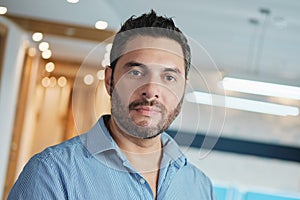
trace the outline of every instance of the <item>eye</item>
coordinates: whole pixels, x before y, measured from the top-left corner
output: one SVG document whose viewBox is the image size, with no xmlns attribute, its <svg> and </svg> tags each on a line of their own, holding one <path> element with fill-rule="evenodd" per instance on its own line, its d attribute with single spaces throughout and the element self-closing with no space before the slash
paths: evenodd
<svg viewBox="0 0 300 200">
<path fill-rule="evenodd" d="M 132 70 L 128 72 L 129 75 L 136 76 L 142 76 L 142 73 L 140 71 L 136 70 Z"/>
<path fill-rule="evenodd" d="M 166 75 L 165 78 L 166 80 L 170 82 L 175 81 L 176 81 L 176 78 L 174 76 L 170 75 Z"/>
</svg>

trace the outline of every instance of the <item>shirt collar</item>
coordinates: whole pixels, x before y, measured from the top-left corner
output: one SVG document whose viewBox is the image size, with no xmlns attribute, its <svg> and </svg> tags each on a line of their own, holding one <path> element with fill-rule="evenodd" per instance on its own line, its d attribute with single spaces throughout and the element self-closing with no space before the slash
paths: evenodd
<svg viewBox="0 0 300 200">
<path fill-rule="evenodd" d="M 122 160 L 127 159 L 122 154 L 119 148 L 111 136 L 105 124 L 104 119 L 111 117 L 108 115 L 103 115 L 99 120 L 87 133 L 81 136 L 84 144 L 89 152 L 93 155 L 104 153 L 104 152 L 109 150 L 113 150 L 117 151 Z M 172 162 L 178 167 L 180 167 L 186 164 L 187 160 L 186 158 L 173 138 L 170 137 L 167 133 L 163 132 L 161 135 L 161 137 L 163 148 L 163 152 L 162 165 Z"/>
<path fill-rule="evenodd" d="M 104 152 L 108 150 L 116 149 L 117 146 L 113 140 L 106 127 L 104 122 L 104 118 L 109 117 L 109 115 L 104 115 L 99 119 L 93 127 L 89 130 L 87 134 L 83 135 L 85 145 L 88 151 L 93 155 Z"/>
</svg>

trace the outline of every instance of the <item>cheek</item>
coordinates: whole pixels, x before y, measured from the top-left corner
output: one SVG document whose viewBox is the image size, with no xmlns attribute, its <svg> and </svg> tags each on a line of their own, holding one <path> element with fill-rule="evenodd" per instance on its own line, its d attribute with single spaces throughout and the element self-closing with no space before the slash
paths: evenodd
<svg viewBox="0 0 300 200">
<path fill-rule="evenodd" d="M 114 92 L 116 92 L 121 99 L 124 104 L 125 105 L 129 105 L 132 100 L 139 98 L 139 88 L 141 84 L 134 82 L 130 80 L 125 79 L 121 79 L 116 83 L 114 85 Z"/>
<path fill-rule="evenodd" d="M 164 104 L 169 111 L 175 109 L 180 102 L 183 97 L 184 93 L 184 87 L 180 88 L 179 87 L 175 88 L 165 88 L 165 89 L 162 93 L 162 100 L 164 103 Z"/>
</svg>

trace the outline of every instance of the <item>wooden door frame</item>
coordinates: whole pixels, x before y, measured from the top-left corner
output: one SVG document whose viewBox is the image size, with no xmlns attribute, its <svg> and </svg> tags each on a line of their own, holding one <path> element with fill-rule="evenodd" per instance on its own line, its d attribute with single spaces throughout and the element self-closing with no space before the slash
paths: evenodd
<svg viewBox="0 0 300 200">
<path fill-rule="evenodd" d="M 7 38 L 7 27 L 4 25 L 0 23 L 0 83 L 1 85 L 2 75 L 2 70 L 4 62 L 5 53 Z M 0 88 L 1 90 L 1 86 Z"/>
<path fill-rule="evenodd" d="M 24 59 L 23 69 L 22 72 L 20 86 L 18 94 L 18 101 L 16 109 L 16 114 L 15 116 L 13 132 L 11 141 L 9 158 L 6 172 L 6 176 L 4 190 L 2 200 L 7 199 L 7 196 L 13 185 L 15 181 L 16 171 L 17 166 L 18 162 L 18 157 L 22 134 L 23 123 L 25 115 L 26 108 L 26 104 L 28 97 L 28 91 L 30 78 L 30 74 L 32 69 L 32 66 L 33 58 L 27 55 L 27 52 Z"/>
<path fill-rule="evenodd" d="M 28 64 L 31 58 L 26 51 L 25 59 L 23 63 L 22 77 L 20 82 L 20 86 L 18 94 L 18 102 L 16 106 L 16 112 L 14 124 L 14 129 L 12 134 L 12 138 L 10 148 L 10 152 L 6 175 L 5 185 L 3 194 L 2 199 L 7 199 L 7 196 L 13 185 L 15 180 L 17 164 L 18 164 L 19 151 L 21 142 L 23 123 L 25 117 L 26 107 L 25 107 L 28 95 L 28 91 L 30 75 L 32 68 Z M 39 31 L 45 34 L 49 34 L 66 37 L 89 40 L 94 41 L 101 42 L 105 41 L 113 36 L 115 32 L 111 30 L 99 30 L 92 28 L 69 24 L 56 23 L 49 21 L 33 19 L 11 15 L 5 15 L 8 19 L 16 24 L 25 31 L 30 32 Z M 0 82 L 1 80 L 1 64 L 4 54 L 2 56 L 2 49 L 5 49 L 5 46 L 0 46 Z M 6 39 L 7 28 L 0 26 L 0 34 L 6 33 L 0 37 Z M 75 33 L 71 35 L 67 34 L 69 29 L 72 29 Z"/>
</svg>

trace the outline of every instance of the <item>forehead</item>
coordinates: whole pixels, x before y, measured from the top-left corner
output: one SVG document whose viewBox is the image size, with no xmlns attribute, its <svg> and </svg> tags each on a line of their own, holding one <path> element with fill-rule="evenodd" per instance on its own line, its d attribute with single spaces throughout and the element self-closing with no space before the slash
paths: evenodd
<svg viewBox="0 0 300 200">
<path fill-rule="evenodd" d="M 184 62 L 184 58 L 182 49 L 180 45 L 177 41 L 167 38 L 163 37 L 141 36 L 137 36 L 127 41 L 121 57 L 118 62 L 121 66 L 129 61 L 140 61 L 145 64 L 159 64 L 169 66 L 179 67 L 180 71 L 184 72 L 185 65 Z"/>
<path fill-rule="evenodd" d="M 131 52 L 150 49 L 153 51 L 157 50 L 158 51 L 165 52 L 180 57 L 184 60 L 184 57 L 182 49 L 180 45 L 177 41 L 168 38 L 162 37 L 142 36 L 137 36 L 127 41 L 125 47 L 123 51 L 123 55 Z"/>
</svg>

